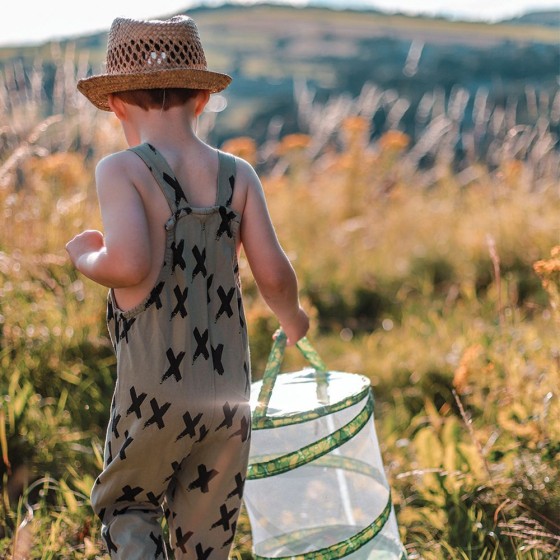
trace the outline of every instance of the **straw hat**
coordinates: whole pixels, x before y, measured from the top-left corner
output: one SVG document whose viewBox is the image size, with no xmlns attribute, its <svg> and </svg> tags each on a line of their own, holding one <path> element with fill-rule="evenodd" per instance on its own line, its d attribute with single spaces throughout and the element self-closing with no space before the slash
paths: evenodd
<svg viewBox="0 0 560 560">
<path fill-rule="evenodd" d="M 106 73 L 89 77 L 78 81 L 77 87 L 95 106 L 103 110 L 110 111 L 107 100 L 107 94 L 138 89 L 179 88 L 202 89 L 215 93 L 227 88 L 232 78 L 225 74 L 209 71 L 196 24 L 189 16 L 176 16 L 164 21 L 155 20 L 141 21 L 119 17 L 113 21 L 108 38 L 106 66 Z"/>
</svg>

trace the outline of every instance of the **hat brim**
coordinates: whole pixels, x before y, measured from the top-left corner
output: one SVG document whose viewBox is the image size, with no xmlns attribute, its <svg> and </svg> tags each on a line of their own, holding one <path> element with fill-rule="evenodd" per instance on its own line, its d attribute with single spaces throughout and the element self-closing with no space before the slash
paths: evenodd
<svg viewBox="0 0 560 560">
<path fill-rule="evenodd" d="M 108 74 L 92 76 L 78 81 L 77 88 L 93 105 L 102 110 L 111 111 L 108 102 L 108 94 L 141 89 L 185 88 L 207 90 L 211 93 L 217 93 L 223 90 L 231 83 L 232 79 L 229 75 L 200 69 L 174 70 L 164 70 L 138 74 Z"/>
</svg>

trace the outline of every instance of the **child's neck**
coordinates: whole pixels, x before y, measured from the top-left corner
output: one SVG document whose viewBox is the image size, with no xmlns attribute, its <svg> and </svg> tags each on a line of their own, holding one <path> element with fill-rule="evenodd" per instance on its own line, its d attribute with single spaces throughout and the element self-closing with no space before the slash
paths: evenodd
<svg viewBox="0 0 560 560">
<path fill-rule="evenodd" d="M 162 148 L 165 146 L 183 146 L 200 141 L 196 133 L 196 126 L 197 120 L 193 113 L 185 107 L 174 107 L 166 111 L 162 111 L 155 109 L 135 113 L 129 124 L 135 131 L 139 143 L 150 143 Z"/>
</svg>

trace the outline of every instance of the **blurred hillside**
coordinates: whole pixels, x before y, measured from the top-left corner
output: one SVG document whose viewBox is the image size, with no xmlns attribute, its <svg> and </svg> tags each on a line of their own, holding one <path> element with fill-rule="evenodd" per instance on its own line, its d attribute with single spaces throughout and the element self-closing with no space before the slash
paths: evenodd
<svg viewBox="0 0 560 560">
<path fill-rule="evenodd" d="M 552 27 L 560 28 L 560 10 L 554 11 L 536 11 L 527 13 L 517 17 L 506 20 L 502 23 L 509 23 L 526 25 L 534 24 Z"/>
<path fill-rule="evenodd" d="M 229 108 L 218 116 L 212 132 L 212 142 L 220 143 L 231 137 L 247 134 L 262 143 L 270 133 L 279 135 L 308 130 L 297 101 L 303 89 L 321 103 L 341 95 L 358 96 L 366 86 L 374 85 L 386 93 L 372 112 L 374 135 L 386 128 L 400 128 L 414 138 L 417 131 L 419 113 L 436 100 L 460 96 L 462 102 L 460 127 L 473 128 L 473 110 L 478 96 L 488 106 L 515 112 L 515 122 L 534 124 L 542 112 L 551 113 L 550 125 L 557 133 L 560 112 L 557 81 L 560 58 L 557 30 L 543 25 L 543 18 L 535 15 L 498 24 L 464 22 L 386 14 L 374 11 L 342 10 L 314 7 L 302 8 L 260 5 L 248 7 L 226 5 L 218 8 L 198 8 L 188 11 L 198 23 L 212 68 L 230 73 L 235 79 L 225 95 Z M 39 66 L 46 96 L 52 100 L 56 71 L 65 52 L 75 48 L 79 76 L 88 71 L 99 72 L 105 53 L 106 33 L 41 46 L 0 49 L 0 77 L 8 87 L 24 89 L 17 80 L 29 82 Z M 544 18 L 544 22 L 553 20 L 554 13 Z"/>
</svg>

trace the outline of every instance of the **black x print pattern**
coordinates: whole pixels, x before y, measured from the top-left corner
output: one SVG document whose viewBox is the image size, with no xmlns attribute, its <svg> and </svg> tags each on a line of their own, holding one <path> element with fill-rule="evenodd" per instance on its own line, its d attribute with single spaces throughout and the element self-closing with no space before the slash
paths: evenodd
<svg viewBox="0 0 560 560">
<path fill-rule="evenodd" d="M 226 234 L 229 238 L 233 238 L 233 234 L 231 230 L 231 223 L 234 218 L 235 220 L 236 214 L 232 211 L 228 211 L 227 207 L 223 206 L 220 206 L 219 211 L 221 219 L 222 220 L 216 235 L 216 239 L 220 239 L 223 234 Z"/>
<path fill-rule="evenodd" d="M 124 317 L 123 316 L 121 321 L 122 325 L 122 329 L 119 335 L 119 341 L 124 339 L 127 344 L 129 341 L 129 332 L 132 326 L 135 322 L 137 318 L 131 318 L 130 320 Z"/>
<path fill-rule="evenodd" d="M 177 179 L 164 172 L 162 176 L 165 182 L 171 186 L 175 193 L 175 206 L 179 209 L 181 201 L 185 201 L 184 202 L 186 206 L 188 203 L 184 193 Z"/>
<path fill-rule="evenodd" d="M 165 492 L 163 492 L 158 496 L 156 496 L 153 492 L 149 491 L 146 496 L 149 502 L 153 505 L 157 507 L 159 507 L 160 506 L 162 497 Z"/>
<path fill-rule="evenodd" d="M 222 357 L 224 345 L 220 343 L 215 349 L 211 344 L 211 349 L 213 365 L 214 370 L 220 375 L 223 375 L 224 371 L 225 371 L 222 362 Z"/>
<path fill-rule="evenodd" d="M 238 508 L 234 508 L 228 511 L 226 504 L 222 504 L 220 508 L 220 513 L 221 517 L 215 522 L 213 524 L 210 528 L 216 528 L 222 526 L 224 532 L 231 530 L 230 520 L 237 514 Z"/>
<path fill-rule="evenodd" d="M 211 298 L 210 293 L 211 287 L 213 282 L 214 274 L 210 274 L 207 278 L 207 303 L 210 304 L 211 302 Z"/>
<path fill-rule="evenodd" d="M 194 364 L 197 359 L 201 355 L 207 360 L 210 358 L 209 353 L 207 347 L 209 337 L 209 333 L 208 328 L 201 334 L 198 328 L 195 328 L 193 332 L 195 339 L 196 339 L 197 347 L 194 353 L 192 363 Z"/>
<path fill-rule="evenodd" d="M 206 248 L 203 248 L 202 253 L 199 248 L 196 244 L 192 249 L 192 253 L 196 261 L 196 265 L 195 266 L 192 273 L 192 279 L 194 280 L 198 273 L 201 273 L 205 279 L 207 277 L 206 258 Z"/>
<path fill-rule="evenodd" d="M 186 544 L 191 537 L 192 537 L 193 533 L 192 531 L 188 531 L 183 534 L 181 527 L 177 527 L 175 531 L 176 543 L 177 548 L 179 548 L 183 553 L 187 552 L 186 548 Z"/>
<path fill-rule="evenodd" d="M 185 355 L 184 351 L 179 352 L 176 357 L 171 347 L 165 352 L 169 362 L 169 367 L 163 375 L 161 380 L 161 384 L 172 375 L 178 383 L 182 378 L 180 369 L 180 365 Z"/>
<path fill-rule="evenodd" d="M 118 549 L 116 545 L 112 541 L 109 529 L 107 526 L 104 526 L 102 530 L 102 536 L 105 541 L 107 548 L 109 553 L 114 552 L 118 552 Z"/>
<path fill-rule="evenodd" d="M 223 407 L 224 420 L 221 423 L 216 429 L 216 431 L 224 427 L 228 429 L 233 426 L 233 420 L 239 406 L 240 405 L 236 404 L 232 408 L 227 400 Z"/>
<path fill-rule="evenodd" d="M 116 502 L 135 502 L 138 495 L 143 492 L 143 488 L 139 487 L 135 487 L 133 488 L 129 485 L 125 485 L 122 489 L 122 495 L 116 499 Z"/>
<path fill-rule="evenodd" d="M 235 185 L 235 176 L 231 175 L 228 179 L 228 180 L 231 190 L 230 196 L 226 202 L 226 206 L 230 206 L 232 202 L 234 189 Z"/>
<path fill-rule="evenodd" d="M 246 382 L 245 387 L 245 391 L 248 392 L 249 390 L 251 381 L 250 377 L 249 368 L 246 361 L 245 363 L 244 361 L 243 370 L 244 368 Z"/>
<path fill-rule="evenodd" d="M 173 319 L 177 314 L 181 314 L 181 318 L 185 318 L 188 313 L 185 304 L 187 299 L 188 293 L 188 286 L 183 291 L 177 284 L 173 291 L 176 297 L 177 301 L 176 305 L 173 310 L 171 314 L 171 319 Z"/>
<path fill-rule="evenodd" d="M 247 441 L 248 438 L 250 433 L 250 420 L 249 420 L 244 416 L 241 420 L 241 425 L 240 429 L 235 432 L 229 439 L 230 439 L 236 436 L 240 436 L 241 437 L 241 441 L 243 442 Z"/>
<path fill-rule="evenodd" d="M 196 443 L 198 443 L 202 442 L 209 432 L 205 425 L 202 425 L 200 431 L 200 435 L 198 440 L 196 440 Z"/>
<path fill-rule="evenodd" d="M 128 339 L 130 329 L 135 322 L 137 318 L 131 318 L 130 320 L 124 317 L 124 316 L 121 318 L 122 326 L 122 330 L 119 335 L 118 339 L 119 341 L 124 339 L 128 344 L 129 341 L 129 337 Z"/>
<path fill-rule="evenodd" d="M 158 429 L 162 430 L 165 426 L 163 419 L 163 417 L 170 407 L 172 403 L 166 402 L 160 407 L 157 402 L 156 398 L 152 398 L 150 402 L 151 408 L 152 406 L 153 415 L 148 419 L 144 425 L 144 429 L 154 424 L 157 424 Z"/>
<path fill-rule="evenodd" d="M 117 440 L 120 436 L 120 435 L 118 431 L 118 424 L 121 418 L 121 415 L 116 413 L 115 409 L 112 414 L 111 426 L 111 430 Z"/>
<path fill-rule="evenodd" d="M 145 309 L 149 309 L 148 308 L 155 303 L 156 309 L 161 309 L 163 305 L 161 299 L 161 295 L 164 285 L 165 287 L 165 282 L 161 281 L 153 288 L 147 301 L 146 300 Z"/>
<path fill-rule="evenodd" d="M 237 524 L 237 521 L 234 521 L 231 525 L 231 534 L 229 538 L 223 543 L 222 548 L 230 547 L 233 542 L 235 536 Z"/>
<path fill-rule="evenodd" d="M 208 470 L 205 464 L 200 464 L 198 467 L 198 478 L 189 485 L 188 489 L 191 490 L 200 489 L 202 493 L 209 493 L 209 484 L 212 479 L 219 474 L 216 470 L 212 469 Z"/>
<path fill-rule="evenodd" d="M 150 532 L 150 538 L 154 543 L 156 547 L 155 551 L 154 555 L 155 554 L 154 558 L 157 559 L 160 555 L 164 555 L 164 548 L 163 539 L 162 535 L 157 535 L 157 536 L 152 532 Z"/>
<path fill-rule="evenodd" d="M 134 413 L 139 420 L 142 416 L 141 411 L 141 406 L 145 399 L 147 395 L 146 393 L 142 393 L 137 396 L 136 389 L 133 385 L 130 390 L 131 404 L 126 413 L 127 416 Z"/>
<path fill-rule="evenodd" d="M 112 321 L 115 317 L 114 308 L 111 301 L 109 300 L 107 303 L 107 309 L 106 318 L 107 322 L 108 322 Z"/>
<path fill-rule="evenodd" d="M 245 480 L 242 476 L 241 473 L 237 473 L 235 477 L 235 481 L 236 485 L 234 489 L 227 495 L 227 499 L 229 499 L 237 495 L 241 500 L 243 496 L 243 495 Z"/>
<path fill-rule="evenodd" d="M 191 415 L 188 410 L 183 416 L 183 418 L 185 425 L 185 429 L 177 436 L 176 441 L 188 435 L 191 439 L 195 437 L 196 433 L 196 428 L 200 421 L 202 417 L 202 413 L 197 414 L 193 419 Z"/>
<path fill-rule="evenodd" d="M 170 478 L 168 482 L 167 493 L 171 496 L 171 500 L 174 500 L 175 498 L 176 493 L 177 489 L 177 481 L 178 480 Z"/>
<path fill-rule="evenodd" d="M 184 245 L 185 244 L 183 239 L 177 244 L 174 240 L 171 245 L 172 257 L 172 272 L 175 272 L 176 267 L 178 266 L 184 271 L 186 267 L 186 263 L 183 255 Z"/>
<path fill-rule="evenodd" d="M 211 547 L 205 550 L 204 549 L 201 543 L 197 543 L 195 550 L 197 555 L 197 560 L 207 560 L 214 549 Z"/>
<path fill-rule="evenodd" d="M 215 323 L 225 313 L 230 319 L 233 315 L 233 311 L 231 305 L 232 300 L 235 293 L 235 288 L 232 288 L 226 293 L 223 287 L 219 286 L 216 293 L 220 296 L 221 304 L 215 319 Z"/>
<path fill-rule="evenodd" d="M 245 329 L 245 323 L 243 319 L 243 306 L 242 299 L 239 295 L 237 298 L 238 311 L 241 329 Z"/>
<path fill-rule="evenodd" d="M 119 452 L 119 457 L 122 461 L 126 459 L 126 450 L 128 447 L 132 442 L 134 438 L 130 436 L 128 431 L 125 431 L 125 440 Z"/>
<path fill-rule="evenodd" d="M 181 470 L 181 463 L 176 461 L 172 461 L 174 462 L 171 464 L 172 472 L 172 473 L 164 479 L 166 483 L 167 482 L 170 481 L 175 475 L 175 474 Z"/>
</svg>

